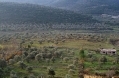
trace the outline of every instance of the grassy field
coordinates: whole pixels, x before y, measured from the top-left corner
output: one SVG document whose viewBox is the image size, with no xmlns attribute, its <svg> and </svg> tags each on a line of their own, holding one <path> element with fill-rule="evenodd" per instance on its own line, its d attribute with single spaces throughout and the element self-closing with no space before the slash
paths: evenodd
<svg viewBox="0 0 119 78">
<path fill-rule="evenodd" d="M 34 43 L 32 46 L 40 48 L 40 47 L 47 46 L 52 46 L 61 47 L 72 48 L 83 49 L 81 48 L 85 49 L 89 49 L 96 50 L 100 48 L 114 48 L 114 46 L 113 45 L 108 43 L 109 42 L 92 42 L 85 40 L 79 40 L 69 39 L 64 42 L 60 42 L 57 44 L 44 42 L 44 43 L 40 45 L 37 41 L 35 42 Z"/>
</svg>

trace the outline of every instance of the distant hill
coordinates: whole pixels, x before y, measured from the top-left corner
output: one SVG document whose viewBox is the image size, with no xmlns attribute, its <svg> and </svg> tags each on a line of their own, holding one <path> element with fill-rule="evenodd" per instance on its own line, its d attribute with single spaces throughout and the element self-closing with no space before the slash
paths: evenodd
<svg viewBox="0 0 119 78">
<path fill-rule="evenodd" d="M 118 10 L 119 6 L 119 0 L 0 0 L 0 2 L 12 2 L 25 3 L 38 4 L 48 6 L 55 7 L 59 8 L 66 9 L 79 12 L 79 13 L 88 14 L 105 14 L 103 13 L 110 14 L 119 14 L 119 8 Z"/>
<path fill-rule="evenodd" d="M 52 4 L 58 0 L 0 0 L 0 2 L 13 2 L 22 3 L 26 3 L 37 4 L 44 5 L 48 5 Z"/>
<path fill-rule="evenodd" d="M 43 23 L 41 24 L 46 23 L 44 24 L 49 23 L 75 23 L 73 24 L 82 23 L 93 23 L 98 21 L 93 19 L 92 18 L 92 17 L 84 15 L 79 14 L 72 11 L 68 11 L 59 9 L 49 8 L 51 7 L 46 7 L 38 5 L 30 4 L 21 4 L 1 2 L 0 5 L 0 23 Z"/>
<path fill-rule="evenodd" d="M 111 14 L 118 14 L 119 12 L 119 8 L 118 10 L 119 6 L 119 0 L 61 0 L 59 1 L 55 2 L 57 3 L 52 4 L 52 6 L 61 8 L 66 9 L 77 11 L 81 13 L 90 14 L 104 14 L 102 13 Z"/>
</svg>

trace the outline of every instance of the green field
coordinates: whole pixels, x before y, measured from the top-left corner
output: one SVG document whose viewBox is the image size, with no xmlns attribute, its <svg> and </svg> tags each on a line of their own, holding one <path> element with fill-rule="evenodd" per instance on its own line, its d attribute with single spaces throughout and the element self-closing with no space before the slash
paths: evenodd
<svg viewBox="0 0 119 78">
<path fill-rule="evenodd" d="M 89 49 L 96 50 L 100 48 L 112 48 L 116 47 L 111 44 L 107 42 L 92 42 L 85 40 L 77 40 L 71 39 L 73 40 L 67 40 L 64 42 L 60 42 L 57 44 L 44 42 L 44 43 L 40 45 L 36 40 L 32 46 L 40 48 L 41 47 L 46 46 L 50 46 L 63 47 L 70 48 L 83 49 L 81 48 L 85 49 Z"/>
</svg>

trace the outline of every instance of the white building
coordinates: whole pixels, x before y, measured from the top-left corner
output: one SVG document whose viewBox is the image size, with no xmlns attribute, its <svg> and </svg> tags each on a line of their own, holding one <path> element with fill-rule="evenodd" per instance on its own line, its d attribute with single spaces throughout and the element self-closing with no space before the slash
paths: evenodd
<svg viewBox="0 0 119 78">
<path fill-rule="evenodd" d="M 101 49 L 100 52 L 101 54 L 114 55 L 116 54 L 116 49 Z"/>
</svg>

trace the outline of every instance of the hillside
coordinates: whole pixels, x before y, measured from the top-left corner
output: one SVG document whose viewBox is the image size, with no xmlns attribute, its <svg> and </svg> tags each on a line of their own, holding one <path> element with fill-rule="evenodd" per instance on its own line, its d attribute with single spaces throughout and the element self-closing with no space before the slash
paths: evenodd
<svg viewBox="0 0 119 78">
<path fill-rule="evenodd" d="M 55 2 L 57 3 L 52 4 L 52 6 L 61 8 L 66 9 L 77 11 L 81 13 L 90 14 L 104 14 L 102 13 L 111 14 L 118 14 L 119 12 L 118 7 L 119 9 L 119 4 L 118 6 L 119 2 L 118 0 L 61 0 L 59 1 Z"/>
<path fill-rule="evenodd" d="M 93 17 L 83 15 L 70 11 L 63 10 L 59 9 L 49 8 L 51 7 L 46 7 L 38 5 L 28 4 L 24 4 L 8 3 L 0 3 L 0 23 L 43 23 L 41 24 L 46 23 L 44 24 L 51 23 L 56 23 L 54 24 L 63 23 L 93 23 L 97 21 L 93 19 L 91 18 Z"/>
<path fill-rule="evenodd" d="M 119 9 L 119 1 L 117 0 L 0 0 L 0 2 L 11 2 L 26 3 L 37 4 L 42 5 L 54 7 L 65 9 L 76 11 L 80 13 L 91 14 L 105 14 L 103 13 L 110 14 L 118 14 L 119 12 L 118 7 Z"/>
<path fill-rule="evenodd" d="M 105 32 L 118 32 L 119 28 L 118 27 L 118 20 L 117 22 L 109 21 L 102 21 L 102 19 L 106 20 L 104 18 L 100 18 L 94 17 L 96 18 L 90 16 L 77 13 L 73 11 L 66 10 L 60 9 L 49 7 L 33 4 L 26 4 L 14 3 L 4 2 L 0 2 L 0 31 L 23 31 L 32 30 L 34 32 L 38 32 L 40 30 L 49 30 L 47 29 L 56 30 L 72 30 L 80 32 Z"/>
<path fill-rule="evenodd" d="M 47 5 L 51 3 L 51 4 L 57 1 L 58 0 L 0 0 L 0 2 L 11 2 L 24 3 L 29 3 L 34 4 Z"/>
</svg>

